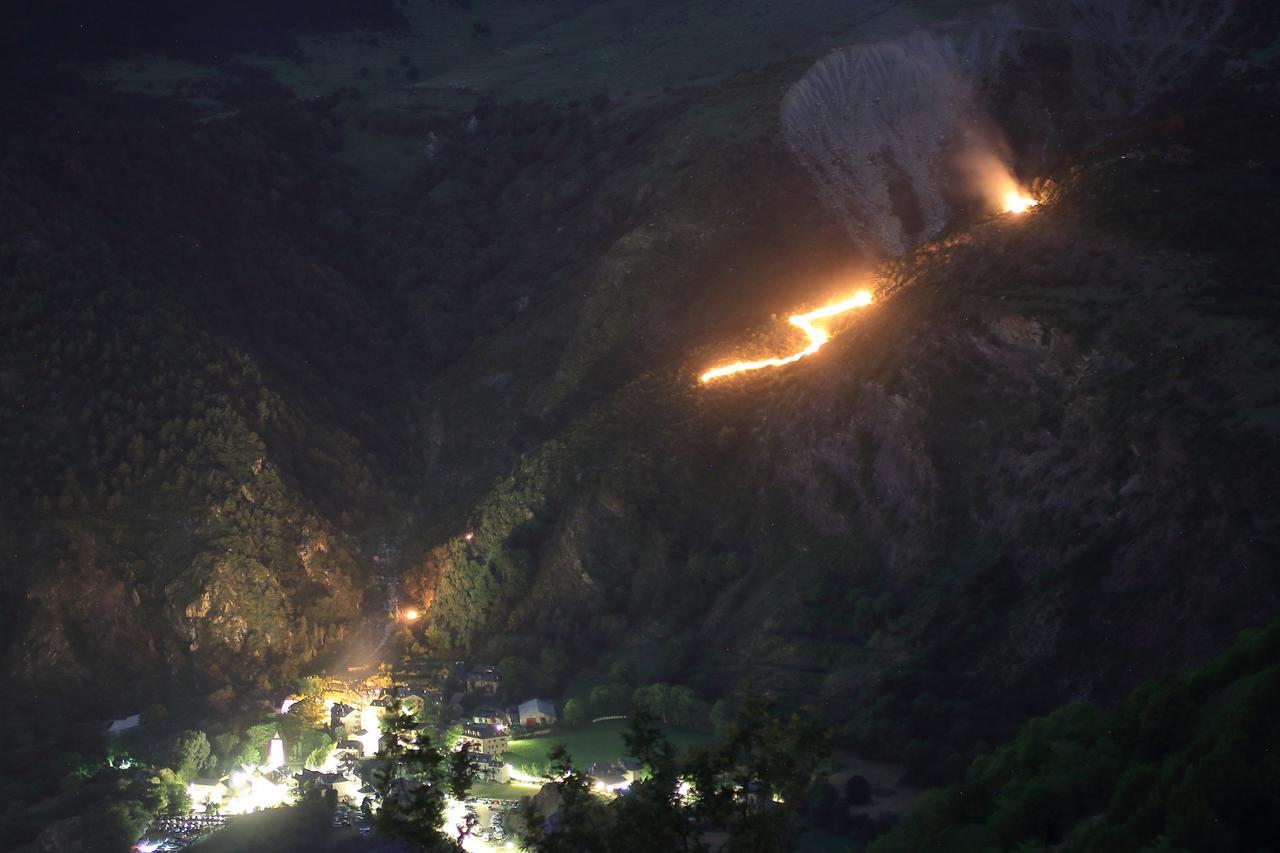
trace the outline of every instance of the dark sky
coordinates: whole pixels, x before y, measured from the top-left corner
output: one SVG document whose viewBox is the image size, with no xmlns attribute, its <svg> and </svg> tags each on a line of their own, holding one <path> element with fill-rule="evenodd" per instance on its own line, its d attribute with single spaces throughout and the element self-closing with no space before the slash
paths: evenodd
<svg viewBox="0 0 1280 853">
<path fill-rule="evenodd" d="M 259 49 L 288 50 L 296 31 L 351 27 L 395 27 L 404 24 L 396 0 L 139 0 L 29 0 L 22 7 L 8 12 L 6 24 L 0 31 L 0 51 L 9 61 L 22 64 L 117 58 L 144 52 L 161 52 L 192 59 L 216 59 L 233 52 Z"/>
</svg>

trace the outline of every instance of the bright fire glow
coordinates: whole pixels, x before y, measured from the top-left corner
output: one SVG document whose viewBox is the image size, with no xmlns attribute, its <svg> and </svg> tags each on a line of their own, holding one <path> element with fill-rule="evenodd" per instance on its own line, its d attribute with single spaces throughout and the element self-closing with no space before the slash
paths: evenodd
<svg viewBox="0 0 1280 853">
<path fill-rule="evenodd" d="M 829 330 L 815 325 L 815 321 L 827 319 L 871 304 L 874 298 L 869 290 L 860 290 L 852 296 L 842 301 L 828 305 L 810 312 L 791 316 L 789 322 L 804 332 L 810 341 L 805 348 L 788 356 L 752 361 L 737 362 L 708 370 L 698 378 L 705 383 L 730 375 L 772 367 L 779 367 L 800 360 L 818 351 L 831 337 Z"/>
<path fill-rule="evenodd" d="M 1037 204 L 1037 200 L 1023 194 L 1017 190 L 1005 191 L 1003 202 L 1003 212 L 1007 213 L 1020 214 L 1026 211 Z"/>
<path fill-rule="evenodd" d="M 966 181 L 979 192 L 991 212 L 1020 214 L 1037 205 L 1037 199 L 1025 192 L 1008 165 L 996 152 L 996 147 L 989 142 L 978 138 L 960 157 L 959 166 L 967 176 Z"/>
</svg>

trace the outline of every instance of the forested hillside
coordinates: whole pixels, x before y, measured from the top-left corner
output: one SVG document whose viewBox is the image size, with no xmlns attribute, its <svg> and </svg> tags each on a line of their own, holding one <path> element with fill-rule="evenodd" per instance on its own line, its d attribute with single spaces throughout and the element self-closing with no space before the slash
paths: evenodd
<svg viewBox="0 0 1280 853">
<path fill-rule="evenodd" d="M 1065 707 L 1029 723 L 1012 742 L 974 762 L 960 783 L 930 795 L 904 825 L 870 847 L 876 853 L 933 849 L 958 851 L 1071 849 L 1076 851 L 1173 850 L 1265 850 L 1274 837 L 1268 816 L 1275 811 L 1280 771 L 1273 756 L 1276 747 L 1273 721 L 1280 698 L 1280 675 L 1276 665 L 1280 625 L 1274 623 L 1242 636 L 1224 656 L 1185 677 L 1169 676 L 1143 684 L 1111 712 L 1084 704 Z"/>
<path fill-rule="evenodd" d="M 47 14 L 25 13 L 18 29 L 70 53 L 63 65 L 30 57 L 0 83 L 0 662 L 12 685 L 0 708 L 24 722 L 17 755 L 48 751 L 110 718 L 169 703 L 183 720 L 273 709 L 298 676 L 333 661 L 356 631 L 389 637 L 389 604 L 421 611 L 385 648 L 395 665 L 461 658 L 499 662 L 505 700 L 541 695 L 574 702 L 575 716 L 657 709 L 709 729 L 744 686 L 824 720 L 841 751 L 903 764 L 907 783 L 955 784 L 885 842 L 885 849 L 1148 844 L 1161 835 L 1189 848 L 1217 843 L 1200 810 L 1229 807 L 1204 791 L 1268 708 L 1272 631 L 1246 637 L 1224 662 L 1184 678 L 1280 606 L 1280 320 L 1275 225 L 1280 194 L 1280 20 L 1265 2 L 1239 2 L 1228 16 L 1160 36 L 1175 47 L 1129 88 L 1114 84 L 1124 37 L 1081 39 L 1037 4 L 905 4 L 842 25 L 875 44 L 831 45 L 807 17 L 769 43 L 766 61 L 687 82 L 573 93 L 554 42 L 599 21 L 587 4 L 564 4 L 536 47 L 472 28 L 470 4 L 440 4 L 466 38 L 466 82 L 420 81 L 402 4 L 324 4 L 297 21 L 297 3 L 266 14 L 239 3 L 200 41 L 161 9 L 102 56 Z M 915 158 L 885 156 L 883 142 L 832 135 L 848 74 L 893 70 L 927 42 L 967 113 L 929 98 L 884 106 L 886 139 L 907 125 L 931 137 Z M 725 361 L 793 351 L 787 316 L 870 288 L 874 303 L 832 323 L 830 343 L 787 367 L 702 385 L 699 373 Z M 1040 203 L 1024 216 L 997 216 L 960 188 L 956 152 L 976 142 Z M 345 32 L 393 67 L 352 65 L 336 85 L 294 49 L 299 33 Z M 6 818 L 38 835 L 23 811 L 62 783 L 53 778 Z M 875 190 L 874 206 L 833 203 L 849 186 Z M 548 77 L 492 82 L 544 59 Z M 183 61 L 176 84 L 154 68 Z M 1262 836 L 1242 818 L 1241 848 Z"/>
<path fill-rule="evenodd" d="M 958 772 L 978 745 L 1008 736 L 1015 722 L 1073 696 L 1115 700 L 1145 674 L 1204 660 L 1276 607 L 1276 519 L 1269 509 L 1276 455 L 1273 254 L 1273 69 L 1215 65 L 1124 131 L 1109 130 L 1077 153 L 1041 159 L 1043 210 L 1023 220 L 969 223 L 878 271 L 881 301 L 816 357 L 787 371 L 704 389 L 692 377 L 716 358 L 714 320 L 788 311 L 804 296 L 768 301 L 762 280 L 787 289 L 789 263 L 833 289 L 859 262 L 792 192 L 772 134 L 751 135 L 751 101 L 770 90 L 743 80 L 690 108 L 690 123 L 736 109 L 742 132 L 711 147 L 682 146 L 693 134 L 664 137 L 654 156 L 687 156 L 697 199 L 674 204 L 651 184 L 653 215 L 640 214 L 581 282 L 591 297 L 537 332 L 518 322 L 453 371 L 469 371 L 485 409 L 568 419 L 423 557 L 412 588 L 431 609 L 426 638 L 432 645 L 469 646 L 498 659 L 553 645 L 574 661 L 584 648 L 604 648 L 599 673 L 616 657 L 634 659 L 650 680 L 687 682 L 711 695 L 746 679 L 829 710 L 850 743 L 868 752 L 906 757 L 917 779 L 939 779 Z M 444 460 L 487 457 L 465 449 L 476 435 L 454 410 L 440 428 Z M 1005 84 L 1035 90 L 1051 80 L 1016 66 Z M 560 355 L 540 369 L 533 343 L 561 335 Z M 496 375 L 495 352 L 524 353 Z M 634 246 L 664 247 L 636 260 Z M 493 376 L 520 378 L 492 391 Z"/>
<path fill-rule="evenodd" d="M 204 690 L 268 682 L 301 665 L 359 616 L 369 569 L 351 536 L 384 521 L 394 485 L 386 479 L 387 389 L 368 365 L 396 363 L 386 321 L 372 312 L 375 297 L 361 291 L 354 258 L 325 246 L 359 246 L 338 236 L 345 226 L 316 161 L 324 140 L 280 131 L 281 122 L 310 120 L 300 109 L 190 135 L 190 116 L 162 105 L 148 117 L 128 98 L 103 106 L 81 92 L 53 90 L 57 111 L 10 98 L 6 117 L 26 133 L 7 137 L 3 179 L 4 389 L 5 636 L 10 671 L 60 691 L 113 686 L 110 705 L 135 701 L 173 674 L 197 675 Z M 123 677 L 134 698 L 117 693 Z"/>
</svg>

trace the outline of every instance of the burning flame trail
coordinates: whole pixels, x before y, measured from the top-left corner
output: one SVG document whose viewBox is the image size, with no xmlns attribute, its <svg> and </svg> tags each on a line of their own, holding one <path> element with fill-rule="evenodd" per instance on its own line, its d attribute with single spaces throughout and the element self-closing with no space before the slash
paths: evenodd
<svg viewBox="0 0 1280 853">
<path fill-rule="evenodd" d="M 826 329 L 814 325 L 815 321 L 831 318 L 855 309 L 870 305 L 874 300 L 869 290 L 860 290 L 851 297 L 804 314 L 791 315 L 789 322 L 805 333 L 810 343 L 803 349 L 788 356 L 751 361 L 742 361 L 710 369 L 699 376 L 699 381 L 705 384 L 727 376 L 774 367 L 781 367 L 816 353 L 832 336 Z M 1005 172 L 1002 183 L 1008 188 L 1002 192 L 1002 212 L 1015 215 L 1024 213 L 1039 203 L 1037 199 L 1022 192 Z M 993 195 L 1002 191 L 997 188 Z"/>
<path fill-rule="evenodd" d="M 814 325 L 814 321 L 830 318 L 871 304 L 873 300 L 871 291 L 861 290 L 846 300 L 828 305 L 810 312 L 791 316 L 789 322 L 804 332 L 809 337 L 809 344 L 803 349 L 788 356 L 752 361 L 737 362 L 708 370 L 699 377 L 700 382 L 707 383 L 726 376 L 771 367 L 778 367 L 800 360 L 818 351 L 832 337 L 827 330 Z"/>
</svg>

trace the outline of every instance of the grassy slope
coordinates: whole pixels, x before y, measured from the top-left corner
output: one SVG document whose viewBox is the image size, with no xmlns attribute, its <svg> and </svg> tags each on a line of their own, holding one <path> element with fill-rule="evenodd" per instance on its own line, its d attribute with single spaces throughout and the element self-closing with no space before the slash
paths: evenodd
<svg viewBox="0 0 1280 853">
<path fill-rule="evenodd" d="M 626 752 L 622 736 L 629 728 L 626 720 L 610 720 L 574 728 L 558 729 L 549 735 L 513 740 L 504 758 L 517 768 L 528 774 L 540 775 L 546 772 L 550 750 L 557 745 L 563 745 L 578 766 L 586 768 L 598 763 L 614 763 Z M 663 725 L 663 734 L 678 751 L 708 741 L 709 735 Z"/>
</svg>

